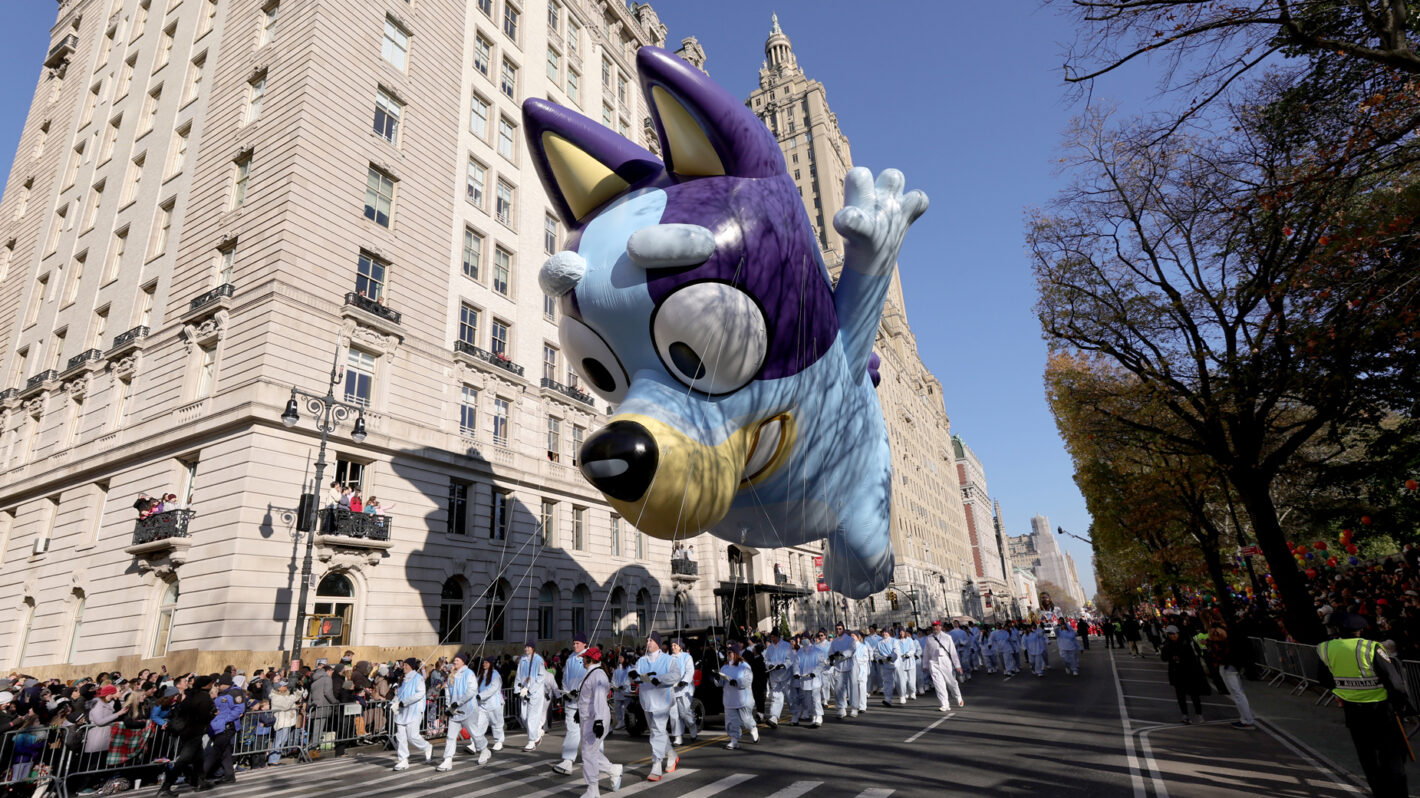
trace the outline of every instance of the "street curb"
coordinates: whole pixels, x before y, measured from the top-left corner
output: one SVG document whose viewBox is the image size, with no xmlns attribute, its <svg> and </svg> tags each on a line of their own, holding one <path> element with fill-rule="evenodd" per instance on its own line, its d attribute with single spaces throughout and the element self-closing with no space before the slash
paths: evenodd
<svg viewBox="0 0 1420 798">
<path fill-rule="evenodd" d="M 1349 771 L 1307 744 L 1275 724 L 1261 718 L 1256 718 L 1256 724 L 1267 732 L 1286 744 L 1293 747 L 1305 757 L 1309 757 L 1327 768 L 1332 774 L 1345 780 L 1348 785 L 1356 788 L 1364 794 L 1369 793 L 1369 786 Z"/>
</svg>

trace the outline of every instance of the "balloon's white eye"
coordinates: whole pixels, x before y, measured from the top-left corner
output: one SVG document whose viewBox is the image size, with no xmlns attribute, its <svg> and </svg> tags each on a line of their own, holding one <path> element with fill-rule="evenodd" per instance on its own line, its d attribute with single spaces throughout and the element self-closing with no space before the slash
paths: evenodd
<svg viewBox="0 0 1420 798">
<path fill-rule="evenodd" d="M 723 394 L 737 390 L 752 380 L 762 367 L 767 351 L 767 330 L 763 312 L 748 294 L 726 283 L 707 282 L 687 285 L 666 298 L 657 309 L 652 326 L 655 346 L 664 364 L 673 376 L 693 389 L 710 394 Z"/>
<path fill-rule="evenodd" d="M 613 351 L 599 335 L 586 325 L 569 316 L 564 315 L 559 325 L 559 336 L 572 369 L 585 381 L 590 389 L 603 399 L 613 404 L 619 404 L 625 397 L 629 382 L 626 372 Z"/>
</svg>

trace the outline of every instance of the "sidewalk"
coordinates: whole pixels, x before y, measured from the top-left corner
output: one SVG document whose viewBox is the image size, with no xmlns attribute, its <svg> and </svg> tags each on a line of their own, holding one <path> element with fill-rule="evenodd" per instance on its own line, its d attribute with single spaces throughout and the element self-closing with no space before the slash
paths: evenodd
<svg viewBox="0 0 1420 798">
<path fill-rule="evenodd" d="M 1335 701 L 1326 707 L 1314 705 L 1320 695 L 1315 688 L 1297 696 L 1290 695 L 1292 682 L 1272 688 L 1264 681 L 1243 680 L 1243 687 L 1255 715 L 1263 722 L 1306 746 L 1302 751 L 1309 758 L 1318 754 L 1324 763 L 1350 775 L 1362 789 L 1366 783 L 1356 752 L 1345 724 L 1342 710 Z M 1420 793 L 1420 765 L 1411 761 L 1406 768 L 1412 795 Z M 1227 696 L 1213 699 L 1231 702 Z M 1412 746 L 1418 743 L 1412 738 Z"/>
</svg>

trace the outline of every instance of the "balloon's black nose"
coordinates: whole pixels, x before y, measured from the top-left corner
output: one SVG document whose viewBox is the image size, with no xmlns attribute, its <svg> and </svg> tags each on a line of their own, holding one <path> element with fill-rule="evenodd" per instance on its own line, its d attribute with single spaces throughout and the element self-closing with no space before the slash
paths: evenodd
<svg viewBox="0 0 1420 798">
<path fill-rule="evenodd" d="M 654 438 L 645 427 L 636 422 L 622 420 L 612 422 L 595 433 L 584 442 L 579 453 L 581 471 L 588 481 L 604 494 L 612 498 L 624 501 L 635 501 L 644 495 L 653 481 L 659 459 L 659 453 Z"/>
</svg>

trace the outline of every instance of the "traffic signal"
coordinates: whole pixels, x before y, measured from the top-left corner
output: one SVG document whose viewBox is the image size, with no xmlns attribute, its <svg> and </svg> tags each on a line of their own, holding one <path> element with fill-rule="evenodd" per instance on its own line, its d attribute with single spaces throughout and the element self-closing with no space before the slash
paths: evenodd
<svg viewBox="0 0 1420 798">
<path fill-rule="evenodd" d="M 329 616 L 325 617 L 309 617 L 306 637 L 310 639 L 340 637 L 343 633 L 343 619 L 339 617 Z"/>
<path fill-rule="evenodd" d="M 891 602 L 896 602 L 898 597 L 895 591 L 889 590 L 886 595 L 886 598 Z"/>
</svg>

